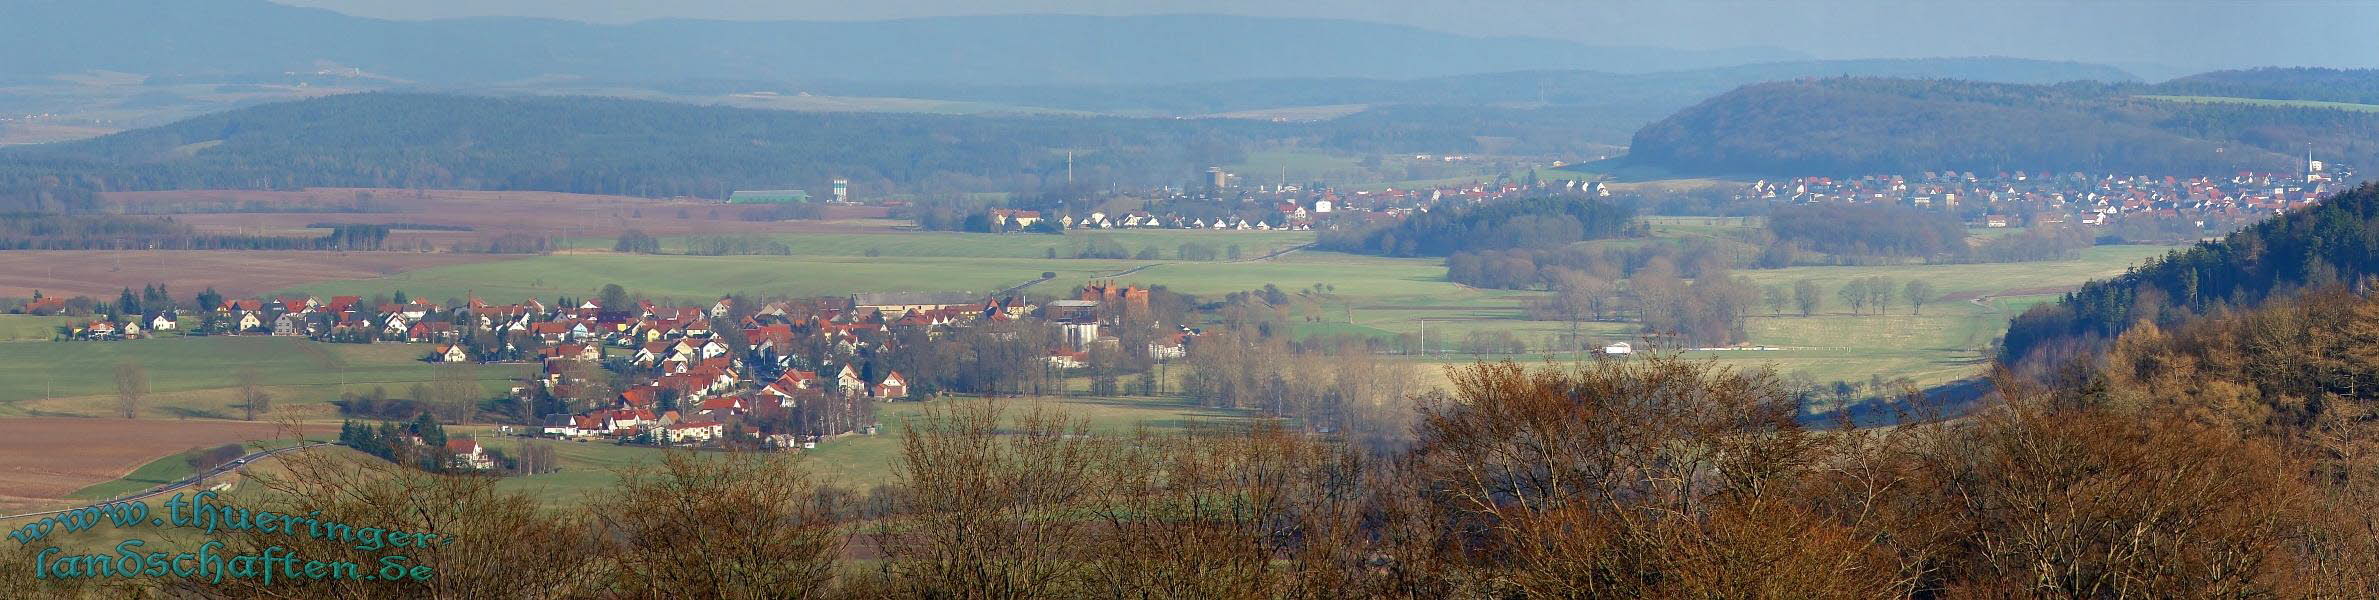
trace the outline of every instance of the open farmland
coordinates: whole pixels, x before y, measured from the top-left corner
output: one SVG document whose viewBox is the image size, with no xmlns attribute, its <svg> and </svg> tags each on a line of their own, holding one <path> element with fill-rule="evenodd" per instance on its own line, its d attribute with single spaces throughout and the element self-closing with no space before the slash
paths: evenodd
<svg viewBox="0 0 2379 600">
<path fill-rule="evenodd" d="M 113 298 L 121 289 L 139 289 L 150 283 L 166 283 L 174 294 L 185 297 L 211 286 L 227 296 L 253 295 L 305 281 L 377 277 L 412 270 L 512 258 L 500 255 L 392 252 L 351 252 L 266 250 L 178 251 L 123 251 L 45 250 L 0 252 L 0 297 L 28 297 L 35 291 L 54 296 L 87 295 L 96 298 Z"/>
<path fill-rule="evenodd" d="M 2162 246 L 2105 246 L 2086 249 L 2076 260 L 2012 263 L 1821 267 L 1737 271 L 1760 285 L 1788 286 L 1805 279 L 1823 288 L 1822 306 L 1813 316 L 1767 314 L 1764 308 L 1746 320 L 1747 346 L 1773 349 L 1687 352 L 1688 357 L 1712 359 L 1741 368 L 1772 366 L 1785 375 L 1802 374 L 1820 382 L 1908 377 L 1920 385 L 1932 385 L 1974 376 L 1986 361 L 1991 346 L 2017 312 L 2088 280 L 2113 276 L 2145 259 L 2172 250 Z M 1913 313 L 1896 289 L 1889 313 L 1852 315 L 1833 292 L 1853 278 L 1888 277 L 1898 286 L 1914 279 L 1930 282 L 1941 297 L 1925 305 L 1921 315 Z M 1510 330 L 1533 345 L 1567 329 L 1567 323 L 1519 320 L 1516 305 L 1503 320 L 1491 315 L 1440 320 L 1432 317 L 1433 338 L 1450 341 L 1471 330 Z M 1589 323 L 1587 332 L 1612 341 L 1635 339 L 1633 323 Z M 1394 331 L 1404 331 L 1391 321 L 1365 324 Z"/>
<path fill-rule="evenodd" d="M 491 301 L 511 302 L 526 298 L 590 297 L 606 283 L 617 283 L 648 297 L 690 300 L 710 299 L 733 292 L 798 296 L 839 296 L 857 292 L 923 291 L 967 291 L 987 293 L 1040 278 L 1042 272 L 1057 271 L 1061 280 L 1083 280 L 1135 266 L 1123 261 L 980 258 L 763 256 L 698 257 L 596 254 L 540 256 L 516 260 L 419 270 L 372 279 L 320 282 L 289 287 L 286 291 L 326 297 L 343 294 L 369 295 L 400 289 L 414 297 L 444 300 L 475 294 Z"/>
<path fill-rule="evenodd" d="M 103 416 L 115 414 L 113 369 L 120 363 L 138 364 L 147 376 L 150 391 L 141 414 L 158 418 L 236 418 L 242 416 L 233 388 L 239 368 L 254 367 L 275 399 L 273 415 L 325 419 L 336 418 L 335 409 L 326 403 L 346 391 L 362 392 L 378 386 L 399 395 L 414 383 L 432 382 L 441 377 L 461 377 L 478 382 L 492 394 L 508 390 L 514 379 L 532 371 L 533 365 L 443 365 L 421 362 L 428 346 L 397 344 L 328 344 L 293 338 L 257 336 L 216 336 L 105 342 L 20 342 L 0 344 L 0 385 L 0 415 L 51 416 Z"/>
<path fill-rule="evenodd" d="M 793 256 L 863 256 L 989 258 L 1044 258 L 1051 252 L 1062 258 L 1071 258 L 1078 249 L 1094 242 L 1112 241 L 1134 255 L 1144 248 L 1154 248 L 1161 260 L 1177 259 L 1180 246 L 1191 242 L 1215 247 L 1218 252 L 1236 244 L 1247 257 L 1259 256 L 1277 249 L 1314 242 L 1313 232 L 1273 231 L 1152 230 L 1107 230 L 1103 231 L 1076 231 L 1063 235 L 1031 234 L 995 234 L 919 231 L 888 233 L 842 233 L 834 232 L 762 235 L 766 239 L 785 244 Z M 568 247 L 611 249 L 616 238 L 581 238 L 564 241 Z M 662 253 L 682 253 L 689 238 L 683 236 L 661 236 Z"/>
<path fill-rule="evenodd" d="M 286 437 L 274 424 L 261 422 L 38 418 L 0 418 L 0 512 L 15 513 L 26 507 L 53 504 L 86 487 L 122 478 L 150 463 L 192 448 Z"/>
<path fill-rule="evenodd" d="M 417 297 L 441 299 L 474 293 L 495 300 L 589 296 L 607 282 L 653 297 L 698 300 L 733 292 L 808 296 L 880 291 L 991 291 L 1056 272 L 1058 278 L 1031 291 L 1059 295 L 1072 286 L 1122 273 L 1124 282 L 1160 286 L 1210 299 L 1271 284 L 1293 292 L 1324 283 L 1326 292 L 1303 296 L 1291 318 L 1297 335 L 1418 336 L 1426 329 L 1428 346 L 1447 352 L 1473 332 L 1507 332 L 1534 349 L 1546 348 L 1569 324 L 1525 319 L 1521 306 L 1544 292 L 1481 289 L 1447 282 L 1441 260 L 1388 258 L 1309 250 L 1261 261 L 1177 261 L 1168 253 L 1181 243 L 1240 244 L 1247 256 L 1310 241 L 1310 232 L 1115 231 L 1056 236 L 911 232 L 899 234 L 838 233 L 777 235 L 796 255 L 714 257 L 571 254 L 426 269 L 367 279 L 317 282 L 291 286 L 287 291 L 319 295 L 374 295 L 401 289 Z M 1788 286 L 1804 278 L 1824 288 L 1825 307 L 1814 317 L 1754 315 L 1747 324 L 1751 344 L 1779 350 L 1712 352 L 1712 358 L 1804 374 L 1822 381 L 1907 376 L 1926 384 L 1970 376 L 2013 311 L 1968 303 L 1976 297 L 2038 296 L 2060 292 L 2091 278 L 2110 276 L 2171 248 L 2155 246 L 2104 246 L 2084 250 L 2073 260 L 2023 263 L 1919 264 L 1736 271 L 1759 284 Z M 1942 297 L 1914 316 L 1895 294 L 1893 314 L 1853 316 L 1832 294 L 1851 279 L 1879 276 L 1901 283 L 1917 278 L 1930 282 Z M 1110 238 L 1128 250 L 1156 247 L 1165 260 L 1038 259 L 1053 250 L 1063 256 L 1092 236 Z M 1656 218 L 1652 222 L 1659 237 L 1720 237 L 1754 223 L 1740 219 Z M 1590 338 L 1611 341 L 1637 338 L 1633 323 L 1600 322 L 1581 327 Z"/>
<path fill-rule="evenodd" d="M 123 212 L 168 214 L 207 233 L 314 237 L 327 231 L 307 227 L 317 223 L 412 224 L 469 227 L 468 231 L 397 230 L 391 233 L 389 244 L 409 246 L 417 240 L 441 250 L 459 243 L 465 247 L 504 235 L 562 238 L 585 237 L 608 238 L 632 228 L 654 235 L 890 231 L 896 222 L 881 219 L 885 210 L 879 207 L 828 207 L 823 221 L 746 220 L 746 215 L 770 209 L 761 205 L 727 205 L 706 199 L 660 199 L 547 192 L 315 188 L 296 191 L 213 190 L 104 193 L 101 201 Z"/>
</svg>

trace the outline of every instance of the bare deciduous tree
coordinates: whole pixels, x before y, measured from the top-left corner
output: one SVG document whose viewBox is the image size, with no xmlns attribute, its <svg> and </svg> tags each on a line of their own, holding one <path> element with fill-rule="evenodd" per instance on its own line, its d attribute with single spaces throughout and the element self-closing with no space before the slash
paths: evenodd
<svg viewBox="0 0 2379 600">
<path fill-rule="evenodd" d="M 138 362 L 127 360 L 117 363 L 114 372 L 117 395 L 116 409 L 122 418 L 131 419 L 138 416 L 149 390 L 149 384 L 145 370 Z"/>
<path fill-rule="evenodd" d="M 270 409 L 270 394 L 265 391 L 262 376 L 253 366 L 243 366 L 237 371 L 236 380 L 240 399 L 248 421 L 254 421 L 259 414 L 269 413 Z"/>
</svg>

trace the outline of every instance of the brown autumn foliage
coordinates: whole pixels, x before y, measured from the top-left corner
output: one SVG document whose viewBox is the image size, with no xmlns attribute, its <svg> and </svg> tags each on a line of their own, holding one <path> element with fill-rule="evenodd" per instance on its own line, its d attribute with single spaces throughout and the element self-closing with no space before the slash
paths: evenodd
<svg viewBox="0 0 2379 600">
<path fill-rule="evenodd" d="M 624 598 L 658 598 L 699 591 L 703 597 L 727 599 L 812 598 L 825 596 L 842 546 L 842 536 L 813 499 L 816 491 L 792 457 L 744 452 L 709 458 L 669 450 L 656 465 L 627 468 L 615 489 L 592 507 L 589 512 L 602 525 L 601 554 L 611 576 L 608 585 L 587 595 Z"/>
<path fill-rule="evenodd" d="M 1511 363 L 1478 365 L 1455 372 L 1453 398 L 1424 409 L 1420 440 L 1407 468 L 1422 498 L 1435 512 L 1448 586 L 1486 593 L 1563 597 L 1642 597 L 1729 594 L 1772 597 L 1869 597 L 1894 592 L 1895 578 L 1859 575 L 1889 568 L 1886 554 L 1842 525 L 1794 506 L 1791 495 L 1823 457 L 1825 440 L 1793 422 L 1794 402 L 1768 373 L 1734 373 L 1707 364 L 1654 356 L 1636 360 L 1599 362 L 1572 369 L 1527 369 Z"/>
</svg>

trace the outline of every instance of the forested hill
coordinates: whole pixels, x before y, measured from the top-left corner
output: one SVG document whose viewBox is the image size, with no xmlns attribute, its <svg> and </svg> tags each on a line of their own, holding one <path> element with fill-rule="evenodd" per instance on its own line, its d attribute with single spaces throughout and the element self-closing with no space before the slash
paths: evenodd
<svg viewBox="0 0 2379 600">
<path fill-rule="evenodd" d="M 2156 93 L 2170 95 L 2204 96 L 2338 102 L 2379 105 L 2379 69 L 2279 68 L 2260 68 L 2209 72 L 2171 80 L 2151 87 Z"/>
<path fill-rule="evenodd" d="M 2005 336 L 2002 358 L 2022 364 L 2051 365 L 2066 357 L 2085 355 L 2107 340 L 2142 321 L 2170 325 L 2197 315 L 2255 306 L 2272 297 L 2333 284 L 2351 284 L 2379 274 L 2379 182 L 2332 196 L 2311 209 L 2277 217 L 2232 234 L 2220 242 L 2204 244 L 2151 261 L 2117 278 L 2089 283 L 2056 303 L 2036 306 L 2015 319 Z"/>
<path fill-rule="evenodd" d="M 2379 113 L 2317 108 L 2231 103 L 2190 103 L 2140 97 L 2160 91 L 2150 86 L 2078 82 L 2050 85 L 2019 85 L 1946 80 L 1835 78 L 1764 83 L 1743 87 L 1691 107 L 1636 132 L 1628 160 L 1681 173 L 1767 175 L 1910 173 L 1945 169 L 1982 172 L 2025 171 L 2162 174 L 2223 174 L 2240 170 L 2293 171 L 2308 148 L 2317 155 L 2351 165 L 2379 165 Z"/>
<path fill-rule="evenodd" d="M 804 113 L 581 97 L 498 97 L 373 93 L 259 106 L 84 141 L 0 150 L 0 178 L 59 175 L 106 190 L 215 188 L 280 189 L 310 186 L 410 187 L 533 190 L 654 196 L 688 195 L 721 198 L 732 189 L 798 185 L 840 176 L 889 188 L 1031 189 L 1041 177 L 1066 171 L 1066 150 L 1075 150 L 1074 171 L 1085 180 L 1131 184 L 1178 184 L 1199 165 L 1232 163 L 1253 142 L 1297 134 L 1290 126 L 1242 120 L 1190 120 L 1049 116 L 964 116 L 875 113 Z"/>
</svg>

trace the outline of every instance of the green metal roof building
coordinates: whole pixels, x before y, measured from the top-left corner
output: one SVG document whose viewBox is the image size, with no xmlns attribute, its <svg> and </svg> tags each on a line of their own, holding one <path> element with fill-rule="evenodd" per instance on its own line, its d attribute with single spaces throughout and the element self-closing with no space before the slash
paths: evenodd
<svg viewBox="0 0 2379 600">
<path fill-rule="evenodd" d="M 806 203 L 810 201 L 808 194 L 802 190 L 739 190 L 732 192 L 728 200 L 729 204 L 773 204 Z"/>
</svg>

